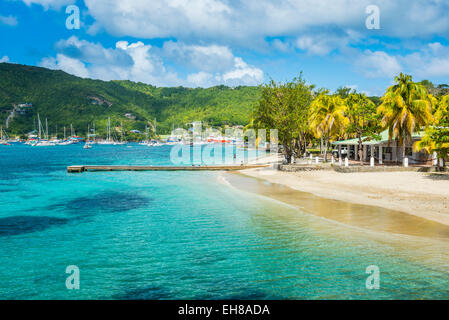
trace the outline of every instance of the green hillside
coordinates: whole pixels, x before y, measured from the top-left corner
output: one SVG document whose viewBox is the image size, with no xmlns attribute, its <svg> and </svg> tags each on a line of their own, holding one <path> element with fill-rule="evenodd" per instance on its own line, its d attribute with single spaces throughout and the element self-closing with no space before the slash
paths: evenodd
<svg viewBox="0 0 449 320">
<path fill-rule="evenodd" d="M 173 126 L 180 127 L 191 121 L 202 121 L 215 127 L 248 123 L 252 108 L 260 96 L 260 87 L 243 87 L 231 88 L 224 86 L 219 86 L 205 89 L 201 88 L 194 89 L 181 87 L 166 88 L 128 81 L 107 81 L 85 79 L 70 75 L 64 72 L 29 66 L 5 63 L 0 63 L 0 123 L 4 128 L 6 120 L 16 104 L 31 103 L 32 108 L 17 108 L 14 117 L 9 122 L 8 132 L 12 134 L 23 134 L 33 130 L 38 112 L 42 120 L 48 118 L 49 132 L 53 135 L 57 128 L 61 136 L 64 126 L 69 127 L 71 123 L 78 134 L 85 134 L 88 125 L 95 123 L 98 133 L 104 134 L 108 116 L 113 126 L 117 126 L 122 122 L 126 130 L 143 130 L 149 121 L 157 120 L 158 134 L 168 133 Z"/>
</svg>

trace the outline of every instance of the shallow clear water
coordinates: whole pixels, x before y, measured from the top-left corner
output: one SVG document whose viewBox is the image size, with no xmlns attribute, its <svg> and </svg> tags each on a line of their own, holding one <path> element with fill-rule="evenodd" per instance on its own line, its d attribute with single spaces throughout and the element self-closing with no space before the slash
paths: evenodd
<svg viewBox="0 0 449 320">
<path fill-rule="evenodd" d="M 0 282 L 0 299 L 215 299 L 242 298 L 257 299 L 416 299 L 447 298 L 449 285 L 448 268 L 448 241 L 419 237 L 370 232 L 327 220 L 266 197 L 235 188 L 226 183 L 226 175 L 215 172 L 92 172 L 80 174 L 66 174 L 66 166 L 77 164 L 142 164 L 169 165 L 169 147 L 150 148 L 141 146 L 95 146 L 90 151 L 78 146 L 40 147 L 16 146 L 0 146 Z M 378 265 L 381 272 L 381 289 L 367 290 L 365 268 L 370 265 Z M 68 290 L 65 285 L 67 275 L 64 271 L 68 265 L 78 265 L 81 275 L 80 290 Z"/>
</svg>

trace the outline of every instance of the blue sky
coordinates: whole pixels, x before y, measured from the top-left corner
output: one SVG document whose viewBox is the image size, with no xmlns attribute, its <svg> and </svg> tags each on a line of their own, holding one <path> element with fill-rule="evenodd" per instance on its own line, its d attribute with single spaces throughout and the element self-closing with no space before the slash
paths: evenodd
<svg viewBox="0 0 449 320">
<path fill-rule="evenodd" d="M 126 79 L 162 86 L 208 87 L 219 84 L 234 85 L 258 85 L 272 78 L 279 81 L 290 80 L 302 71 L 306 80 L 318 86 L 334 90 L 340 86 L 350 86 L 370 95 L 381 95 L 399 71 L 412 74 L 415 80 L 429 79 L 436 83 L 449 83 L 449 1 L 434 0 L 250 0 L 107 0 L 3 0 L 0 4 L 0 61 L 40 66 L 62 70 L 78 76 L 105 80 Z M 80 8 L 80 30 L 66 28 L 66 7 L 73 4 Z M 367 29 L 366 20 L 371 21 L 373 10 L 366 11 L 371 4 L 379 9 L 379 28 Z"/>
</svg>

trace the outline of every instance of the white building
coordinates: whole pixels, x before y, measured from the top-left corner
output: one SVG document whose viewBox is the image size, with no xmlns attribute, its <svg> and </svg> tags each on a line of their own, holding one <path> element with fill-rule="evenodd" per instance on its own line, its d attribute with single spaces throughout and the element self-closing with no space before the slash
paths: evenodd
<svg viewBox="0 0 449 320">
<path fill-rule="evenodd" d="M 362 157 L 364 161 L 369 161 L 372 155 L 373 155 L 376 162 L 380 164 L 391 162 L 402 162 L 402 146 L 397 146 L 397 142 L 394 140 L 388 141 L 388 130 L 385 130 L 380 134 L 381 138 L 380 140 L 372 140 L 368 141 L 365 136 L 362 139 Z M 417 152 L 413 151 L 413 144 L 422 138 L 422 133 L 414 133 L 412 136 L 412 141 L 406 145 L 405 154 L 409 161 L 409 163 L 422 164 L 429 164 L 432 160 L 432 156 L 423 151 Z M 338 148 L 338 153 L 341 158 L 342 148 L 346 148 L 349 159 L 355 160 L 359 160 L 358 138 L 334 142 L 331 144 Z M 342 157 L 347 157 L 344 153 Z"/>
</svg>

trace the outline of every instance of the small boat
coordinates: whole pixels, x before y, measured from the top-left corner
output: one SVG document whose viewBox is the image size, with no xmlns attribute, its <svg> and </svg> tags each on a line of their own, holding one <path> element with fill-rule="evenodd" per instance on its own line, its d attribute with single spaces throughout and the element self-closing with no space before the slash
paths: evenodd
<svg viewBox="0 0 449 320">
<path fill-rule="evenodd" d="M 55 146 L 55 144 L 47 140 L 40 140 L 35 144 L 34 145 L 34 146 L 43 147 L 51 146 Z"/>
<path fill-rule="evenodd" d="M 86 149 L 91 149 L 92 147 L 90 143 L 90 136 L 89 134 L 90 130 L 90 126 L 88 125 L 87 135 L 86 142 L 83 148 Z"/>
<path fill-rule="evenodd" d="M 59 143 L 58 144 L 58 145 L 63 146 L 73 144 L 74 142 L 70 140 L 65 140 Z"/>
<path fill-rule="evenodd" d="M 156 147 L 164 145 L 160 143 L 160 142 L 156 140 L 153 140 L 149 141 L 146 145 L 149 147 Z"/>
<path fill-rule="evenodd" d="M 10 146 L 10 145 L 6 139 L 7 137 L 6 132 L 5 135 L 3 134 L 4 132 L 2 127 L 0 127 L 0 131 L 1 135 L 0 140 L 0 145 L 3 145 Z"/>
<path fill-rule="evenodd" d="M 100 140 L 96 142 L 96 144 L 101 145 L 116 145 L 123 144 L 125 143 L 120 143 L 114 140 L 112 136 L 111 125 L 110 117 L 108 117 L 107 130 L 107 135 L 106 140 Z"/>
<path fill-rule="evenodd" d="M 146 146 L 150 146 L 149 135 L 148 128 L 146 125 L 145 129 L 145 133 L 146 139 L 145 141 L 141 141 L 139 144 L 139 145 Z"/>
<path fill-rule="evenodd" d="M 46 126 L 44 131 L 44 129 L 42 123 L 40 119 L 40 115 L 38 113 L 38 138 L 30 144 L 33 146 L 40 147 L 55 146 L 55 143 L 50 142 L 48 139 L 48 123 L 47 118 L 45 122 Z M 44 135 L 44 138 L 42 138 L 42 135 Z"/>
</svg>

